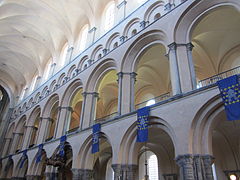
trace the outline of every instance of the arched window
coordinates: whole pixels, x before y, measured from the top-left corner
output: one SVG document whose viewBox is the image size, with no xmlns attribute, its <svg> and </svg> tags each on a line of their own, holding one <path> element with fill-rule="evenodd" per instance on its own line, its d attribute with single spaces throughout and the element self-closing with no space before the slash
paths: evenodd
<svg viewBox="0 0 240 180">
<path fill-rule="evenodd" d="M 110 2 L 107 6 L 104 17 L 104 23 L 105 21 L 104 26 L 105 31 L 106 31 L 112 28 L 114 24 L 114 16 L 115 4 L 114 2 Z"/>
<path fill-rule="evenodd" d="M 88 24 L 84 26 L 81 31 L 80 35 L 80 39 L 79 50 L 80 52 L 84 50 L 86 46 L 88 34 L 89 26 Z"/>
<path fill-rule="evenodd" d="M 151 151 L 147 151 L 142 153 L 139 159 L 139 179 L 144 179 L 146 172 L 149 177 L 149 180 L 157 180 L 159 179 L 158 170 L 158 163 L 157 156 Z M 147 173 L 146 171 L 146 164 L 147 165 Z"/>
<path fill-rule="evenodd" d="M 61 57 L 60 66 L 64 66 L 66 62 L 67 58 L 68 50 L 68 46 L 69 45 L 65 44 L 62 50 Z"/>
<path fill-rule="evenodd" d="M 46 65 L 45 67 L 44 78 L 45 82 L 49 77 L 50 75 L 50 71 L 51 69 L 52 63 L 51 58 Z"/>
<path fill-rule="evenodd" d="M 38 76 L 36 75 L 35 75 L 32 82 L 30 89 L 30 93 L 31 92 L 35 89 Z"/>
<path fill-rule="evenodd" d="M 20 96 L 20 100 L 23 100 L 25 96 L 28 89 L 27 86 L 25 86 L 22 91 L 21 95 Z"/>
</svg>

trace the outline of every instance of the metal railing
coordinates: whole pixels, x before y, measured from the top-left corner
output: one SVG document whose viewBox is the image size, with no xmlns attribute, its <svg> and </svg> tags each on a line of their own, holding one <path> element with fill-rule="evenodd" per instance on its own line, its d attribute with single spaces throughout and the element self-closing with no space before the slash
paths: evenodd
<svg viewBox="0 0 240 180">
<path fill-rule="evenodd" d="M 99 122 L 97 123 L 109 120 L 115 118 L 118 114 L 118 112 L 114 112 L 114 113 L 108 115 L 97 119 L 96 118 L 95 122 Z"/>
<path fill-rule="evenodd" d="M 157 103 L 170 98 L 171 97 L 171 93 L 169 92 L 161 95 L 148 100 L 140 103 L 136 105 L 135 104 L 135 109 L 139 109 L 145 107 L 150 100 L 154 100 L 155 102 L 156 103 Z"/>
<path fill-rule="evenodd" d="M 223 72 L 213 76 L 199 81 L 197 85 L 198 88 L 207 86 L 213 84 L 214 84 L 219 80 L 229 77 L 233 75 L 240 74 L 240 66 L 236 67 L 227 71 Z"/>
<path fill-rule="evenodd" d="M 79 129 L 79 125 L 78 127 L 73 128 L 67 131 L 66 130 L 66 134 L 67 134 L 77 131 Z"/>
</svg>

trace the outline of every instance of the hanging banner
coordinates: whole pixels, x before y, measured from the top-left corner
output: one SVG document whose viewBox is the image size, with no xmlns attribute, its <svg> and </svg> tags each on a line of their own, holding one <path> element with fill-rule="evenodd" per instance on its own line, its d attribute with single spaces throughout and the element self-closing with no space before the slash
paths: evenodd
<svg viewBox="0 0 240 180">
<path fill-rule="evenodd" d="M 65 144 L 67 137 L 65 134 L 64 137 L 63 135 L 60 139 L 60 143 L 59 152 L 60 157 L 64 157 L 65 153 L 64 148 L 65 148 Z"/>
<path fill-rule="evenodd" d="M 145 107 L 137 110 L 137 142 L 144 142 L 148 141 L 148 127 L 149 115 L 150 107 L 148 106 Z"/>
<path fill-rule="evenodd" d="M 234 75 L 234 76 L 229 77 L 221 80 L 217 82 L 220 92 L 222 99 L 224 103 L 225 110 L 227 117 L 227 119 L 231 121 L 234 120 L 240 120 L 240 88 L 238 80 L 238 75 Z"/>
<path fill-rule="evenodd" d="M 92 154 L 97 153 L 95 152 L 99 152 L 99 137 L 101 128 L 101 124 L 100 123 L 96 123 L 98 124 L 93 125 L 92 130 L 93 128 L 92 141 Z"/>
<path fill-rule="evenodd" d="M 38 150 L 36 158 L 36 163 L 42 162 L 41 161 L 43 149 L 43 144 L 41 144 L 38 146 Z"/>
</svg>

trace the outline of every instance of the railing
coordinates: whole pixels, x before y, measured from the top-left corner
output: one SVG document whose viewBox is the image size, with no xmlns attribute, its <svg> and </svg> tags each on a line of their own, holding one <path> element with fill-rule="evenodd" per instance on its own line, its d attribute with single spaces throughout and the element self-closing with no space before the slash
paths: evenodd
<svg viewBox="0 0 240 180">
<path fill-rule="evenodd" d="M 96 118 L 95 122 L 101 122 L 106 121 L 112 119 L 118 115 L 118 112 L 114 112 L 114 113 L 108 115 L 97 119 Z"/>
<path fill-rule="evenodd" d="M 135 104 L 135 109 L 139 109 L 145 107 L 150 100 L 154 100 L 156 104 L 157 103 L 163 101 L 170 98 L 171 96 L 170 92 L 166 93 L 161 95 L 148 100 L 140 103 L 136 105 Z"/>
<path fill-rule="evenodd" d="M 76 131 L 80 128 L 78 127 L 80 126 L 76 127 L 67 131 L 66 130 L 66 134 L 68 134 Z"/>
<path fill-rule="evenodd" d="M 198 85 L 198 88 L 207 86 L 213 84 L 214 84 L 219 80 L 229 77 L 233 75 L 240 74 L 240 66 L 237 67 L 224 72 L 218 74 L 213 76 L 199 81 L 197 87 Z"/>
</svg>

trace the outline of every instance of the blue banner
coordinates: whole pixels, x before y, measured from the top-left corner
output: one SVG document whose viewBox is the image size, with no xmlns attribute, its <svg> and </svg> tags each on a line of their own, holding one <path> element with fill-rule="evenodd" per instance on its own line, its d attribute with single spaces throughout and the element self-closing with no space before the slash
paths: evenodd
<svg viewBox="0 0 240 180">
<path fill-rule="evenodd" d="M 101 129 L 101 125 L 102 124 L 98 123 L 94 125 L 93 124 L 92 131 L 93 129 L 92 140 L 92 154 L 97 153 L 95 152 L 99 152 L 99 137 Z"/>
<path fill-rule="evenodd" d="M 36 159 L 36 163 L 42 162 L 41 161 L 43 149 L 43 144 L 41 144 L 37 147 L 39 148 L 37 154 Z"/>
<path fill-rule="evenodd" d="M 62 157 L 64 157 L 65 153 L 64 149 L 65 147 L 65 143 L 67 138 L 65 134 L 64 137 L 63 135 L 60 139 L 59 153 L 59 155 Z"/>
<path fill-rule="evenodd" d="M 138 108 L 137 115 L 137 142 L 146 142 L 148 139 L 148 123 L 150 107 L 146 106 L 146 107 L 139 109 Z"/>
<path fill-rule="evenodd" d="M 24 163 L 27 159 L 28 158 L 27 155 L 27 150 L 24 150 L 23 152 L 23 156 L 21 158 L 20 164 L 20 168 L 22 168 L 24 164 Z"/>
<path fill-rule="evenodd" d="M 224 79 L 217 82 L 220 92 L 223 102 L 224 102 L 225 110 L 227 117 L 228 120 L 240 120 L 240 100 L 239 102 L 240 96 L 240 88 L 237 75 L 235 75 Z"/>
</svg>

